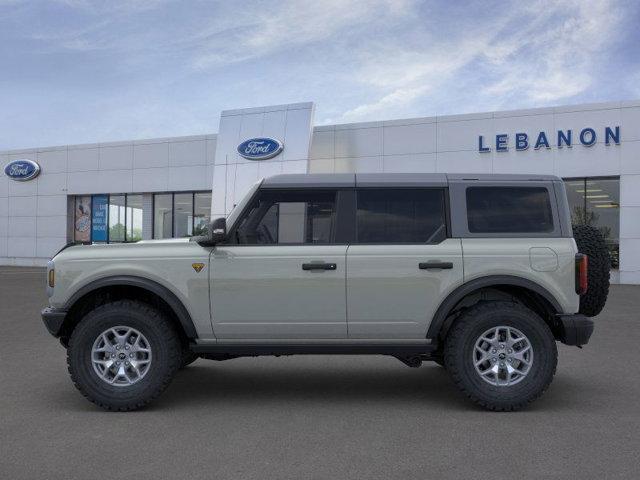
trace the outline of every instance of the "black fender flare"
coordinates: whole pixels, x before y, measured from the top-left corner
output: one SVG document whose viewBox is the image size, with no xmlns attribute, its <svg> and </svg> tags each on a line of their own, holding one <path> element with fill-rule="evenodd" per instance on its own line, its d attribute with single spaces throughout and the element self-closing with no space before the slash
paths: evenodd
<svg viewBox="0 0 640 480">
<path fill-rule="evenodd" d="M 560 305 L 553 295 L 546 289 L 535 282 L 522 277 L 507 275 L 493 275 L 475 279 L 461 285 L 449 294 L 445 300 L 441 303 L 433 317 L 427 333 L 427 338 L 432 339 L 437 339 L 448 316 L 455 305 L 468 295 L 480 289 L 495 286 L 513 286 L 527 289 L 539 295 L 547 301 L 555 311 L 555 313 L 559 313 L 563 310 Z"/>
<path fill-rule="evenodd" d="M 141 288 L 160 297 L 172 310 L 180 323 L 187 338 L 194 339 L 198 336 L 192 320 L 191 316 L 181 300 L 171 291 L 166 287 L 157 282 L 143 277 L 124 275 L 118 275 L 101 278 L 93 281 L 85 285 L 73 294 L 65 304 L 64 310 L 69 311 L 78 300 L 90 293 L 104 287 L 113 286 L 131 286 Z"/>
</svg>

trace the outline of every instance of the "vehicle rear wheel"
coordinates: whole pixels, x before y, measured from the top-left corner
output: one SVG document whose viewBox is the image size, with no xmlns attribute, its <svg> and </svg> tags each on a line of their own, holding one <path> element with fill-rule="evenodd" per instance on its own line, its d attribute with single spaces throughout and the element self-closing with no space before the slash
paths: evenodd
<svg viewBox="0 0 640 480">
<path fill-rule="evenodd" d="M 604 307 L 608 296 L 610 281 L 610 273 L 611 265 L 609 252 L 603 237 L 599 230 L 593 227 L 584 225 L 573 225 L 573 235 L 580 253 L 586 254 L 588 258 L 588 266 L 587 270 L 588 288 L 586 293 L 580 296 L 580 304 L 579 313 L 591 317 L 598 315 Z"/>
<path fill-rule="evenodd" d="M 170 321 L 160 312 L 143 303 L 129 300 L 121 300 L 99 306 L 87 314 L 80 322 L 71 335 L 67 352 L 68 369 L 74 384 L 86 398 L 106 410 L 123 411 L 133 410 L 146 406 L 166 389 L 181 364 L 182 350 L 178 335 Z"/>
<path fill-rule="evenodd" d="M 467 397 L 477 404 L 487 409 L 497 411 L 513 411 L 524 407 L 542 395 L 552 381 L 557 366 L 557 347 L 551 330 L 537 314 L 520 304 L 512 302 L 487 302 L 471 308 L 461 316 L 453 326 L 445 341 L 445 365 L 453 380 Z"/>
</svg>

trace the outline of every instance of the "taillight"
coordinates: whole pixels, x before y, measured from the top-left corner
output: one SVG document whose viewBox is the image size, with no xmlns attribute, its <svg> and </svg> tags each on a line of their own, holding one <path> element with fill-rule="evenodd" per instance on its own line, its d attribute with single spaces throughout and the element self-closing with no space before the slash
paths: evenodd
<svg viewBox="0 0 640 480">
<path fill-rule="evenodd" d="M 588 256 L 584 254 L 578 253 L 575 258 L 575 290 L 578 295 L 583 295 L 587 292 L 588 288 Z"/>
</svg>

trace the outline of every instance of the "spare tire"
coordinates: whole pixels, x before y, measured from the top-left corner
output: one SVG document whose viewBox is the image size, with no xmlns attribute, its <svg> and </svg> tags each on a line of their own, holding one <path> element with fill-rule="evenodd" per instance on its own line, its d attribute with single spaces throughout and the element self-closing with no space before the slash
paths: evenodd
<svg viewBox="0 0 640 480">
<path fill-rule="evenodd" d="M 588 255 L 588 285 L 587 292 L 580 297 L 580 306 L 579 313 L 592 317 L 598 315 L 602 310 L 606 302 L 609 290 L 611 261 L 608 249 L 601 233 L 595 227 L 584 225 L 573 225 L 573 235 L 580 253 Z"/>
</svg>

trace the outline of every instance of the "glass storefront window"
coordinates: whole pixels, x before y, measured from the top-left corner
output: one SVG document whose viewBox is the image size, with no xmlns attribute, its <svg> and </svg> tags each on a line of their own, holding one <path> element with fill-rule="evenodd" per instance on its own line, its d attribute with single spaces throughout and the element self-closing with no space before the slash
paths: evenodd
<svg viewBox="0 0 640 480">
<path fill-rule="evenodd" d="M 192 236 L 193 226 L 193 193 L 181 193 L 179 194 L 174 194 L 174 232 L 173 236 L 178 238 Z"/>
<path fill-rule="evenodd" d="M 134 242 L 142 240 L 143 216 L 143 199 L 142 195 L 139 194 L 135 195 L 126 195 L 126 242 Z"/>
<path fill-rule="evenodd" d="M 579 178 L 577 179 L 566 179 L 565 182 L 573 224 L 589 225 L 598 228 L 602 234 L 609 249 L 613 268 L 619 268 L 619 221 L 620 213 L 619 178 Z"/>
<path fill-rule="evenodd" d="M 87 243 L 91 241 L 91 196 L 75 196 L 74 223 L 74 241 L 77 242 Z"/>
<path fill-rule="evenodd" d="M 206 233 L 210 219 L 211 200 L 212 198 L 211 193 L 203 193 L 194 193 L 194 220 L 193 235 L 198 236 Z"/>
<path fill-rule="evenodd" d="M 168 238 L 172 238 L 172 216 L 173 218 L 172 194 L 156 194 L 154 197 L 154 238 L 159 239 Z"/>
<path fill-rule="evenodd" d="M 176 238 L 200 235 L 204 234 L 210 221 L 211 197 L 211 192 L 182 192 L 178 193 L 172 193 L 154 194 L 154 238 L 158 239 L 165 238 Z"/>
<path fill-rule="evenodd" d="M 126 218 L 125 199 L 125 195 L 109 195 L 109 242 L 125 242 L 125 226 Z"/>
</svg>

